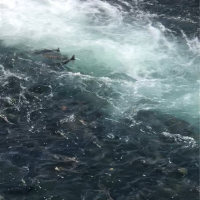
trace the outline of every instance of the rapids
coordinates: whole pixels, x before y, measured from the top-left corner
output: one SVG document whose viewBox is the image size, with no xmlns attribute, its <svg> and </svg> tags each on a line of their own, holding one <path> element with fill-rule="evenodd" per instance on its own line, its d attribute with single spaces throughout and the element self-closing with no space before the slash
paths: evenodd
<svg viewBox="0 0 200 200">
<path fill-rule="evenodd" d="M 198 35 L 198 20 L 197 1 L 155 1 L 119 0 L 115 1 L 85 0 L 0 0 L 0 199 L 33 200 L 46 199 L 50 200 L 77 199 L 106 199 L 165 200 L 169 199 L 182 200 L 198 199 L 199 187 L 199 154 L 198 150 L 199 134 L 199 80 L 200 46 Z M 77 59 L 60 68 L 53 67 L 33 56 L 28 53 L 38 49 L 50 48 L 56 49 L 59 47 L 64 57 L 75 55 Z"/>
<path fill-rule="evenodd" d="M 22 50 L 60 47 L 64 54 L 76 54 L 77 59 L 75 63 L 72 67 L 75 72 L 87 75 L 88 81 L 93 80 L 99 83 L 94 94 L 106 99 L 123 115 L 130 107 L 137 110 L 139 105 L 139 109 L 158 109 L 162 111 L 185 119 L 193 123 L 197 123 L 199 112 L 199 42 L 197 37 L 189 38 L 182 32 L 182 36 L 177 36 L 173 35 L 173 31 L 163 25 L 159 21 L 155 23 L 156 13 L 151 14 L 140 10 L 139 2 L 125 2 L 121 1 L 121 5 L 98 0 L 92 1 L 77 1 L 72 0 L 54 1 L 47 0 L 35 1 L 24 0 L 18 1 L 15 0 L 9 1 L 0 0 L 0 7 L 1 11 L 0 20 L 0 37 L 3 43 L 7 46 L 17 46 Z M 104 95 L 101 86 L 105 84 L 113 91 L 107 95 Z M 139 104 L 140 100 L 145 100 L 146 104 Z M 125 9 L 122 4 L 126 5 Z"/>
</svg>

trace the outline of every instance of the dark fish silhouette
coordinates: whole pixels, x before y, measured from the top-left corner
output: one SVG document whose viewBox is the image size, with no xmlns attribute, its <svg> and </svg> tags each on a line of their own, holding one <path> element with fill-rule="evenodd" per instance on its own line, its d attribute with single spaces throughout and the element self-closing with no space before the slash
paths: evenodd
<svg viewBox="0 0 200 200">
<path fill-rule="evenodd" d="M 32 53 L 35 55 L 38 55 L 47 53 L 52 52 L 60 52 L 60 48 L 56 49 L 46 49 L 40 50 L 36 50 Z"/>
<path fill-rule="evenodd" d="M 1 190 L 0 191 L 5 194 L 13 195 L 17 196 L 15 195 L 26 195 L 34 189 L 34 186 L 33 185 L 27 186 L 21 186 L 23 185 L 19 186 L 13 186 L 15 185 L 11 186 L 6 185 L 2 187 L 4 188 Z"/>
<path fill-rule="evenodd" d="M 70 59 L 66 56 L 62 56 L 59 48 L 57 49 L 50 49 L 36 50 L 32 52 L 32 55 L 35 56 L 35 59 L 40 60 L 45 63 L 49 65 L 49 66 L 53 66 L 57 67 L 62 66 L 73 60 L 75 60 L 75 55 L 73 55 Z"/>
</svg>

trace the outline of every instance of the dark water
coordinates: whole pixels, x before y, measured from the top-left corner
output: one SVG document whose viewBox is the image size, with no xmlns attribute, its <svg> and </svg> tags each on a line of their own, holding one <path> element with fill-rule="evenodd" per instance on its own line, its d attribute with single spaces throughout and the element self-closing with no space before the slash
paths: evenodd
<svg viewBox="0 0 200 200">
<path fill-rule="evenodd" d="M 198 124 L 193 125 L 172 115 L 165 114 L 157 110 L 140 110 L 136 112 L 130 108 L 124 116 L 113 117 L 112 112 L 113 108 L 105 98 L 93 95 L 96 82 L 92 80 L 88 82 L 80 82 L 79 78 L 70 67 L 56 68 L 48 65 L 18 48 L 7 47 L 1 42 L 0 51 L 0 157 L 0 199 L 11 200 L 26 200 L 30 199 L 35 200 L 49 199 L 47 200 L 79 199 L 88 200 L 92 199 L 127 200 L 166 200 L 170 199 L 179 200 L 194 200 L 199 198 L 199 167 Z M 139 4 L 141 10 L 159 14 L 152 20 L 159 21 L 180 36 L 182 29 L 188 37 L 198 34 L 198 25 L 197 1 L 172 1 L 164 1 L 150 2 L 144 1 Z M 105 96 L 116 95 L 105 86 L 101 89 Z M 128 11 L 130 7 L 120 1 L 114 3 L 125 7 Z M 186 15 L 187 22 L 177 19 Z M 83 89 L 87 83 L 91 93 Z M 145 99 L 139 104 L 146 104 Z M 133 2 L 126 1 L 134 6 Z"/>
</svg>

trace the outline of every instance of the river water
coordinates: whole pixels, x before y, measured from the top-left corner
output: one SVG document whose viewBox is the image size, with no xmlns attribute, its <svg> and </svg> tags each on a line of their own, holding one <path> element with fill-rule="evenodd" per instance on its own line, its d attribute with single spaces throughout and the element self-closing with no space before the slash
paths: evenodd
<svg viewBox="0 0 200 200">
<path fill-rule="evenodd" d="M 0 0 L 0 138 L 0 199 L 36 199 L 60 200 L 65 199 L 81 199 L 85 200 L 96 199 L 132 199 L 136 200 L 173 199 L 182 200 L 199 199 L 199 153 L 198 149 L 199 115 L 199 80 L 200 47 L 198 31 L 198 1 L 194 0 L 189 2 L 185 0 L 177 1 L 151 1 L 145 0 L 141 1 L 59 0 L 9 0 Z M 34 50 L 48 48 L 56 49 L 59 47 L 63 56 L 70 56 L 75 55 L 76 60 L 60 68 L 50 65 L 36 56 L 29 53 Z"/>
</svg>

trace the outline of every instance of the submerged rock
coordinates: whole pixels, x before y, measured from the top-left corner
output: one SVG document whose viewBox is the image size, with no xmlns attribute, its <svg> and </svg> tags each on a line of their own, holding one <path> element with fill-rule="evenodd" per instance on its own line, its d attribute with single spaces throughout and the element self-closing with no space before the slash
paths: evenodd
<svg viewBox="0 0 200 200">
<path fill-rule="evenodd" d="M 183 174 L 184 177 L 187 173 L 187 169 L 185 168 L 178 168 L 178 171 L 182 174 Z"/>
<path fill-rule="evenodd" d="M 28 89 L 30 92 L 41 94 L 46 93 L 51 93 L 51 87 L 49 85 L 41 84 L 37 83 L 39 84 L 36 84 L 32 86 Z"/>
<path fill-rule="evenodd" d="M 147 126 L 151 127 L 154 131 L 159 133 L 164 132 L 169 132 L 173 134 L 179 134 L 185 136 L 192 136 L 194 133 L 194 129 L 190 124 L 190 123 L 167 114 L 163 114 L 157 111 L 147 110 L 141 110 L 137 113 L 136 118 L 137 119 L 135 120 L 140 121 L 146 126 Z"/>
</svg>

